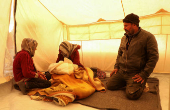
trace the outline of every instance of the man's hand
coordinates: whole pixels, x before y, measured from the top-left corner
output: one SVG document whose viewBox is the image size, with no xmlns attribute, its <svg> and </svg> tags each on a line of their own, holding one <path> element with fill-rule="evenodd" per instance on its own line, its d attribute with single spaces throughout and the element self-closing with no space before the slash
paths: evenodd
<svg viewBox="0 0 170 110">
<path fill-rule="evenodd" d="M 119 69 L 114 69 L 110 74 L 110 77 L 114 74 L 112 73 L 116 74 L 118 70 Z"/>
<path fill-rule="evenodd" d="M 137 74 L 133 77 L 131 78 L 136 80 L 133 81 L 136 82 L 138 82 L 136 83 L 141 82 L 141 85 L 144 81 L 143 78 L 138 74 Z"/>
</svg>

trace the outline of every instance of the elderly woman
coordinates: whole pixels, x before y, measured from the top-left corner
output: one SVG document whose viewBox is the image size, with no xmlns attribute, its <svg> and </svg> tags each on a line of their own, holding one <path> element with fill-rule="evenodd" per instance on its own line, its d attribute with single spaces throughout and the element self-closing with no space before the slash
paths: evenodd
<svg viewBox="0 0 170 110">
<path fill-rule="evenodd" d="M 80 67 L 84 67 L 80 62 L 80 58 L 79 54 L 78 49 L 80 49 L 80 45 L 69 43 L 71 42 L 65 41 L 61 43 L 59 47 L 59 52 L 58 57 L 56 61 L 57 64 L 59 61 L 64 61 L 64 57 L 68 58 L 69 59 L 74 63 L 72 64 L 76 64 Z"/>
<path fill-rule="evenodd" d="M 16 82 L 16 83 L 19 87 L 19 88 L 24 95 L 27 94 L 27 93 L 29 89 L 38 88 L 46 88 L 50 86 L 51 86 L 51 82 L 47 80 L 44 74 L 40 72 L 37 71 L 34 65 L 32 57 L 34 56 L 36 48 L 38 44 L 36 41 L 30 38 L 26 38 L 22 40 L 21 48 L 22 50 L 18 52 L 15 56 L 15 58 L 13 64 L 13 70 L 14 78 Z"/>
</svg>

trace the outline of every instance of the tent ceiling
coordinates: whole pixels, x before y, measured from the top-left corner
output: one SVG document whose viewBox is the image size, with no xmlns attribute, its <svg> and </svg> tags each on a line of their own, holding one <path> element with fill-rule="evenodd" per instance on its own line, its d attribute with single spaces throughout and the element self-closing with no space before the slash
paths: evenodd
<svg viewBox="0 0 170 110">
<path fill-rule="evenodd" d="M 126 15 L 130 13 L 134 13 L 140 15 L 138 16 L 143 16 L 153 14 L 155 13 L 162 8 L 170 12 L 170 4 L 169 0 L 122 0 L 122 3 L 121 0 L 50 0 L 50 2 L 46 0 L 39 0 L 40 3 L 46 8 L 59 20 L 64 23 L 68 25 L 73 25 L 86 24 L 94 22 L 101 18 L 107 20 L 119 20 L 124 18 L 124 14 Z"/>
</svg>

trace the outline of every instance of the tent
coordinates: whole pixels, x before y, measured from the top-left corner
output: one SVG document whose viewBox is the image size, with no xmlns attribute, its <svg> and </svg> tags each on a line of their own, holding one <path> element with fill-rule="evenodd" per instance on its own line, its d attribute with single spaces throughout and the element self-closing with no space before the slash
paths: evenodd
<svg viewBox="0 0 170 110">
<path fill-rule="evenodd" d="M 81 63 L 88 67 L 97 67 L 104 71 L 112 71 L 116 58 L 120 40 L 124 33 L 122 20 L 127 14 L 134 13 L 140 16 L 140 27 L 154 34 L 156 38 L 158 43 L 159 53 L 159 60 L 153 72 L 160 73 L 170 73 L 170 23 L 170 4 L 169 0 L 100 0 L 0 0 L 0 45 L 1 49 L 0 56 L 0 84 L 8 81 L 13 78 L 12 67 L 13 57 L 16 52 L 20 51 L 21 47 L 21 41 L 25 38 L 32 38 L 38 41 L 38 45 L 37 50 L 34 57 L 34 62 L 37 69 L 41 71 L 46 71 L 49 65 L 55 62 L 57 58 L 58 53 L 59 45 L 62 41 L 67 40 L 70 42 L 80 44 L 82 48 L 81 47 L 80 53 Z"/>
</svg>

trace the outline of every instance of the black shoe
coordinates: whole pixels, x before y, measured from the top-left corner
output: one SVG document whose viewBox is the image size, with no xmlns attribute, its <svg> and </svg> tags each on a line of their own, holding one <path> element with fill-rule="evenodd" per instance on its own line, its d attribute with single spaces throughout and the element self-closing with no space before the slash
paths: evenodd
<svg viewBox="0 0 170 110">
<path fill-rule="evenodd" d="M 19 83 L 18 84 L 20 89 L 23 94 L 26 95 L 27 94 L 27 90 L 26 87 L 25 82 L 21 82 Z"/>
<path fill-rule="evenodd" d="M 47 80 L 50 80 L 51 79 L 51 75 L 47 70 L 45 73 Z"/>
</svg>

